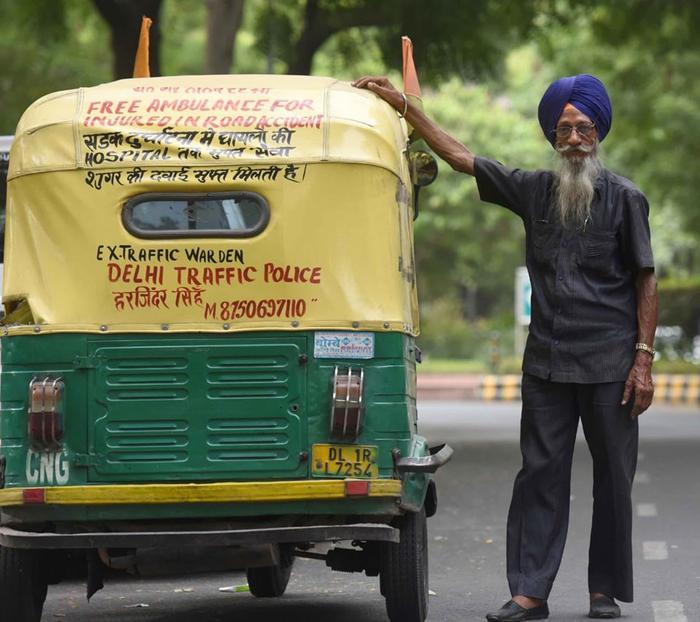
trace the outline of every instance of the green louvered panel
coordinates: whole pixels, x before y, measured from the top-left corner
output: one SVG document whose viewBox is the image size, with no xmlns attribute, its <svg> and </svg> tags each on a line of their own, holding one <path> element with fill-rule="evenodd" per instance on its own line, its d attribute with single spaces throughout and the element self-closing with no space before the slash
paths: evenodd
<svg viewBox="0 0 700 622">
<path fill-rule="evenodd" d="M 306 346 L 305 336 L 278 338 L 232 337 L 230 341 L 197 339 L 197 343 L 163 338 L 154 346 L 152 340 L 99 344 L 89 353 L 101 362 L 91 371 L 93 400 L 89 411 L 89 453 L 93 456 L 90 474 L 90 481 L 223 480 L 306 476 L 307 466 L 298 454 L 306 446 L 305 395 L 305 366 L 298 361 Z"/>
</svg>

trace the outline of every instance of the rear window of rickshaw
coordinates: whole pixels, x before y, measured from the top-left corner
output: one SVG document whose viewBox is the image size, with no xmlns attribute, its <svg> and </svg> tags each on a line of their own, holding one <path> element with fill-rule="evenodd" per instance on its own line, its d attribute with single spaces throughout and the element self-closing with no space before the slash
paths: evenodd
<svg viewBox="0 0 700 622">
<path fill-rule="evenodd" d="M 269 207 L 264 198 L 258 194 L 247 192 L 230 193 L 191 194 L 187 193 L 159 194 L 150 193 L 134 197 L 125 203 L 122 213 L 123 223 L 128 231 L 137 237 L 152 238 L 252 237 L 264 230 L 269 221 Z"/>
</svg>

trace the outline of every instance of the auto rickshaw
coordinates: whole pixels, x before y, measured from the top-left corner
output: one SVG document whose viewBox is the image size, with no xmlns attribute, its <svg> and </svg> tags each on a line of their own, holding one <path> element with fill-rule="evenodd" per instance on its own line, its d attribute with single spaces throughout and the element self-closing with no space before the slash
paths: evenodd
<svg viewBox="0 0 700 622">
<path fill-rule="evenodd" d="M 418 318 L 413 246 L 414 186 L 431 182 L 437 170 L 432 156 L 409 154 L 408 127 L 395 111 L 371 93 L 330 78 L 238 75 L 132 79 L 51 94 L 37 101 L 22 115 L 11 151 L 7 201 L 0 423 L 0 596 L 2 622 L 38 622 L 49 585 L 67 577 L 86 576 L 88 598 L 117 571 L 146 576 L 167 573 L 244 569 L 253 596 L 278 597 L 285 591 L 295 557 L 321 558 L 330 569 L 377 575 L 392 622 L 424 621 L 428 592 L 426 519 L 437 511 L 437 494 L 431 474 L 451 457 L 449 446 L 430 447 L 417 430 L 416 381 Z"/>
</svg>

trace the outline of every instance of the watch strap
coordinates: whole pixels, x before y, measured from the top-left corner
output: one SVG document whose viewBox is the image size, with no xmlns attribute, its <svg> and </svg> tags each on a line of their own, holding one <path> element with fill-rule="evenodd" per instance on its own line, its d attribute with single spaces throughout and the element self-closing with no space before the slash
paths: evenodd
<svg viewBox="0 0 700 622">
<path fill-rule="evenodd" d="M 656 353 L 655 349 L 647 344 L 640 342 L 639 342 L 635 344 L 635 350 L 638 351 L 642 351 L 646 352 L 652 356 L 653 357 L 654 357 Z"/>
</svg>

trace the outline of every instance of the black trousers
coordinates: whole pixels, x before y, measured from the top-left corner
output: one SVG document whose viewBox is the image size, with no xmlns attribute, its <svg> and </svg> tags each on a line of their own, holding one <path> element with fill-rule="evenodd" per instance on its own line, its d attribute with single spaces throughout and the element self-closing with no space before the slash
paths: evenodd
<svg viewBox="0 0 700 622">
<path fill-rule="evenodd" d="M 633 600 L 633 582 L 631 532 L 632 520 L 631 488 L 637 461 L 638 421 L 630 417 L 631 404 L 621 407 L 624 383 L 584 384 L 556 383 L 525 374 L 522 383 L 521 449 L 523 465 L 515 480 L 507 527 L 507 574 L 511 594 L 547 599 L 561 561 L 568 528 L 571 466 L 579 417 L 593 461 L 593 514 L 589 553 L 588 588 L 590 592 L 600 592 L 627 602 Z"/>
</svg>

